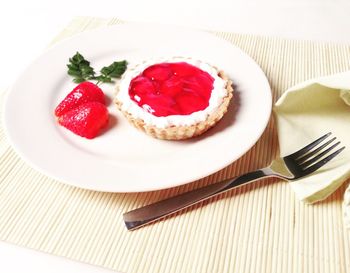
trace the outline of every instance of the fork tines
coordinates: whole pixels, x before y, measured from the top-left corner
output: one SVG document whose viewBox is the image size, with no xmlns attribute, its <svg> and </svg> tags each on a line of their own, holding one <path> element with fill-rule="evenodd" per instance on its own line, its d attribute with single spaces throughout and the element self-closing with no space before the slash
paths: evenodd
<svg viewBox="0 0 350 273">
<path fill-rule="evenodd" d="M 340 144 L 340 141 L 334 143 L 336 137 L 331 138 L 327 142 L 326 139 L 331 135 L 331 131 L 313 142 L 296 152 L 290 155 L 296 161 L 302 170 L 307 170 L 308 172 L 312 172 L 316 170 L 321 167 L 332 159 L 345 149 L 345 145 L 332 153 L 329 153 L 336 147 Z"/>
</svg>

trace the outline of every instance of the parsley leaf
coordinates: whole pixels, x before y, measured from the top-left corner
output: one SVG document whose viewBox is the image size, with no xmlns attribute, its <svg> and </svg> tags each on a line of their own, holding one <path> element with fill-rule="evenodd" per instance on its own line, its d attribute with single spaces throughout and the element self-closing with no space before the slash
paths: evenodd
<svg viewBox="0 0 350 273">
<path fill-rule="evenodd" d="M 95 75 L 94 69 L 90 66 L 90 62 L 85 59 L 79 52 L 76 52 L 76 53 L 73 57 L 69 59 L 69 64 L 67 64 L 68 70 L 67 74 L 73 77 L 73 82 L 78 83 L 91 79 L 93 79 Z"/>
<path fill-rule="evenodd" d="M 127 62 L 124 60 L 125 61 L 113 62 L 111 65 L 103 67 L 100 71 L 101 75 L 97 77 L 96 77 L 99 82 L 112 82 L 112 78 L 120 78 L 125 71 L 127 67 Z"/>
</svg>

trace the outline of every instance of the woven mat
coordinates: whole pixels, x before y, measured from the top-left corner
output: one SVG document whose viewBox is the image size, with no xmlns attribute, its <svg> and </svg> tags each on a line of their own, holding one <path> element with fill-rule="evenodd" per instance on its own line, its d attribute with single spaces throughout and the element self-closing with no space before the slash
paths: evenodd
<svg viewBox="0 0 350 273">
<path fill-rule="evenodd" d="M 185 273 L 224 272 L 350 272 L 350 250 L 349 233 L 343 228 L 341 204 L 345 185 L 328 199 L 315 205 L 306 205 L 296 200 L 287 183 L 272 178 L 239 188 L 215 198 L 214 202 L 205 202 L 156 224 L 131 232 L 127 231 L 122 220 L 122 212 L 198 187 L 263 166 L 269 162 L 278 152 L 275 126 L 272 120 L 261 139 L 244 157 L 225 169 L 206 178 L 184 186 L 166 190 L 147 193 L 123 194 L 104 193 L 85 190 L 62 184 L 32 169 L 17 156 L 7 142 L 0 123 L 0 239 L 8 242 L 127 273 L 138 272 L 181 272 Z M 350 46 L 346 46 L 226 33 L 214 33 L 243 49 L 259 63 L 269 80 L 275 101 L 287 87 L 309 78 L 344 71 L 350 69 Z M 76 18 L 54 41 L 88 29 L 119 23 L 117 19 Z"/>
</svg>

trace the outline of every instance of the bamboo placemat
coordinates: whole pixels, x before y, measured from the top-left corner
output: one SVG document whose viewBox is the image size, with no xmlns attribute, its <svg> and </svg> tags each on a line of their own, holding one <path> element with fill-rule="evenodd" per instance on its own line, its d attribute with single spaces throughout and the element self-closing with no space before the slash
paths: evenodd
<svg viewBox="0 0 350 273">
<path fill-rule="evenodd" d="M 272 119 L 261 139 L 244 157 L 225 169 L 195 183 L 167 190 L 147 193 L 118 194 L 95 192 L 64 185 L 32 169 L 17 156 L 9 145 L 0 123 L 0 239 L 8 242 L 127 273 L 138 272 L 181 272 L 185 273 L 226 272 L 350 272 L 350 250 L 349 233 L 343 228 L 341 204 L 345 185 L 325 201 L 314 205 L 306 205 L 296 200 L 287 183 L 271 179 L 248 185 L 216 197 L 214 201 L 198 205 L 162 222 L 131 232 L 127 231 L 122 220 L 122 212 L 216 181 L 264 166 L 278 153 L 275 125 Z M 237 45 L 255 59 L 266 73 L 273 91 L 274 102 L 290 85 L 314 77 L 344 71 L 350 69 L 350 46 L 262 37 L 219 32 L 215 34 Z M 54 42 L 87 29 L 119 23 L 117 19 L 77 18 L 56 38 Z"/>
</svg>

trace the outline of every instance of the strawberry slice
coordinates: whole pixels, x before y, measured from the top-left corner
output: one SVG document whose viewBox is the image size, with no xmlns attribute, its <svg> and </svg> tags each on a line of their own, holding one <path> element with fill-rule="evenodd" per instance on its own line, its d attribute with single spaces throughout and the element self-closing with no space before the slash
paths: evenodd
<svg viewBox="0 0 350 273">
<path fill-rule="evenodd" d="M 144 76 L 152 80 L 158 81 L 162 81 L 162 82 L 170 78 L 172 74 L 172 71 L 169 64 L 164 63 L 164 64 L 153 65 L 145 69 L 143 73 L 142 72 L 143 76 Z"/>
<path fill-rule="evenodd" d="M 78 135 L 86 138 L 91 139 L 97 136 L 102 128 L 106 126 L 108 123 L 109 116 L 108 111 L 105 105 L 99 102 L 87 102 L 65 113 L 58 118 L 58 123 L 74 133 Z"/>
<path fill-rule="evenodd" d="M 145 94 L 150 93 L 155 93 L 155 89 L 153 84 L 151 80 L 145 77 L 141 76 L 137 76 L 137 77 L 133 79 L 131 83 L 129 88 L 129 92 L 133 95 Z"/>
<path fill-rule="evenodd" d="M 191 92 L 183 92 L 183 93 L 176 96 L 176 104 L 179 108 L 181 110 L 181 114 L 184 115 L 188 115 L 196 111 L 200 111 L 202 106 L 204 105 L 208 106 L 208 102 L 205 101 L 202 97 L 195 93 Z"/>
<path fill-rule="evenodd" d="M 93 83 L 89 82 L 83 82 L 76 86 L 58 105 L 55 110 L 55 115 L 58 117 L 79 106 L 87 102 L 95 101 L 103 104 L 105 103 L 105 99 L 103 91 L 99 87 Z"/>
</svg>

